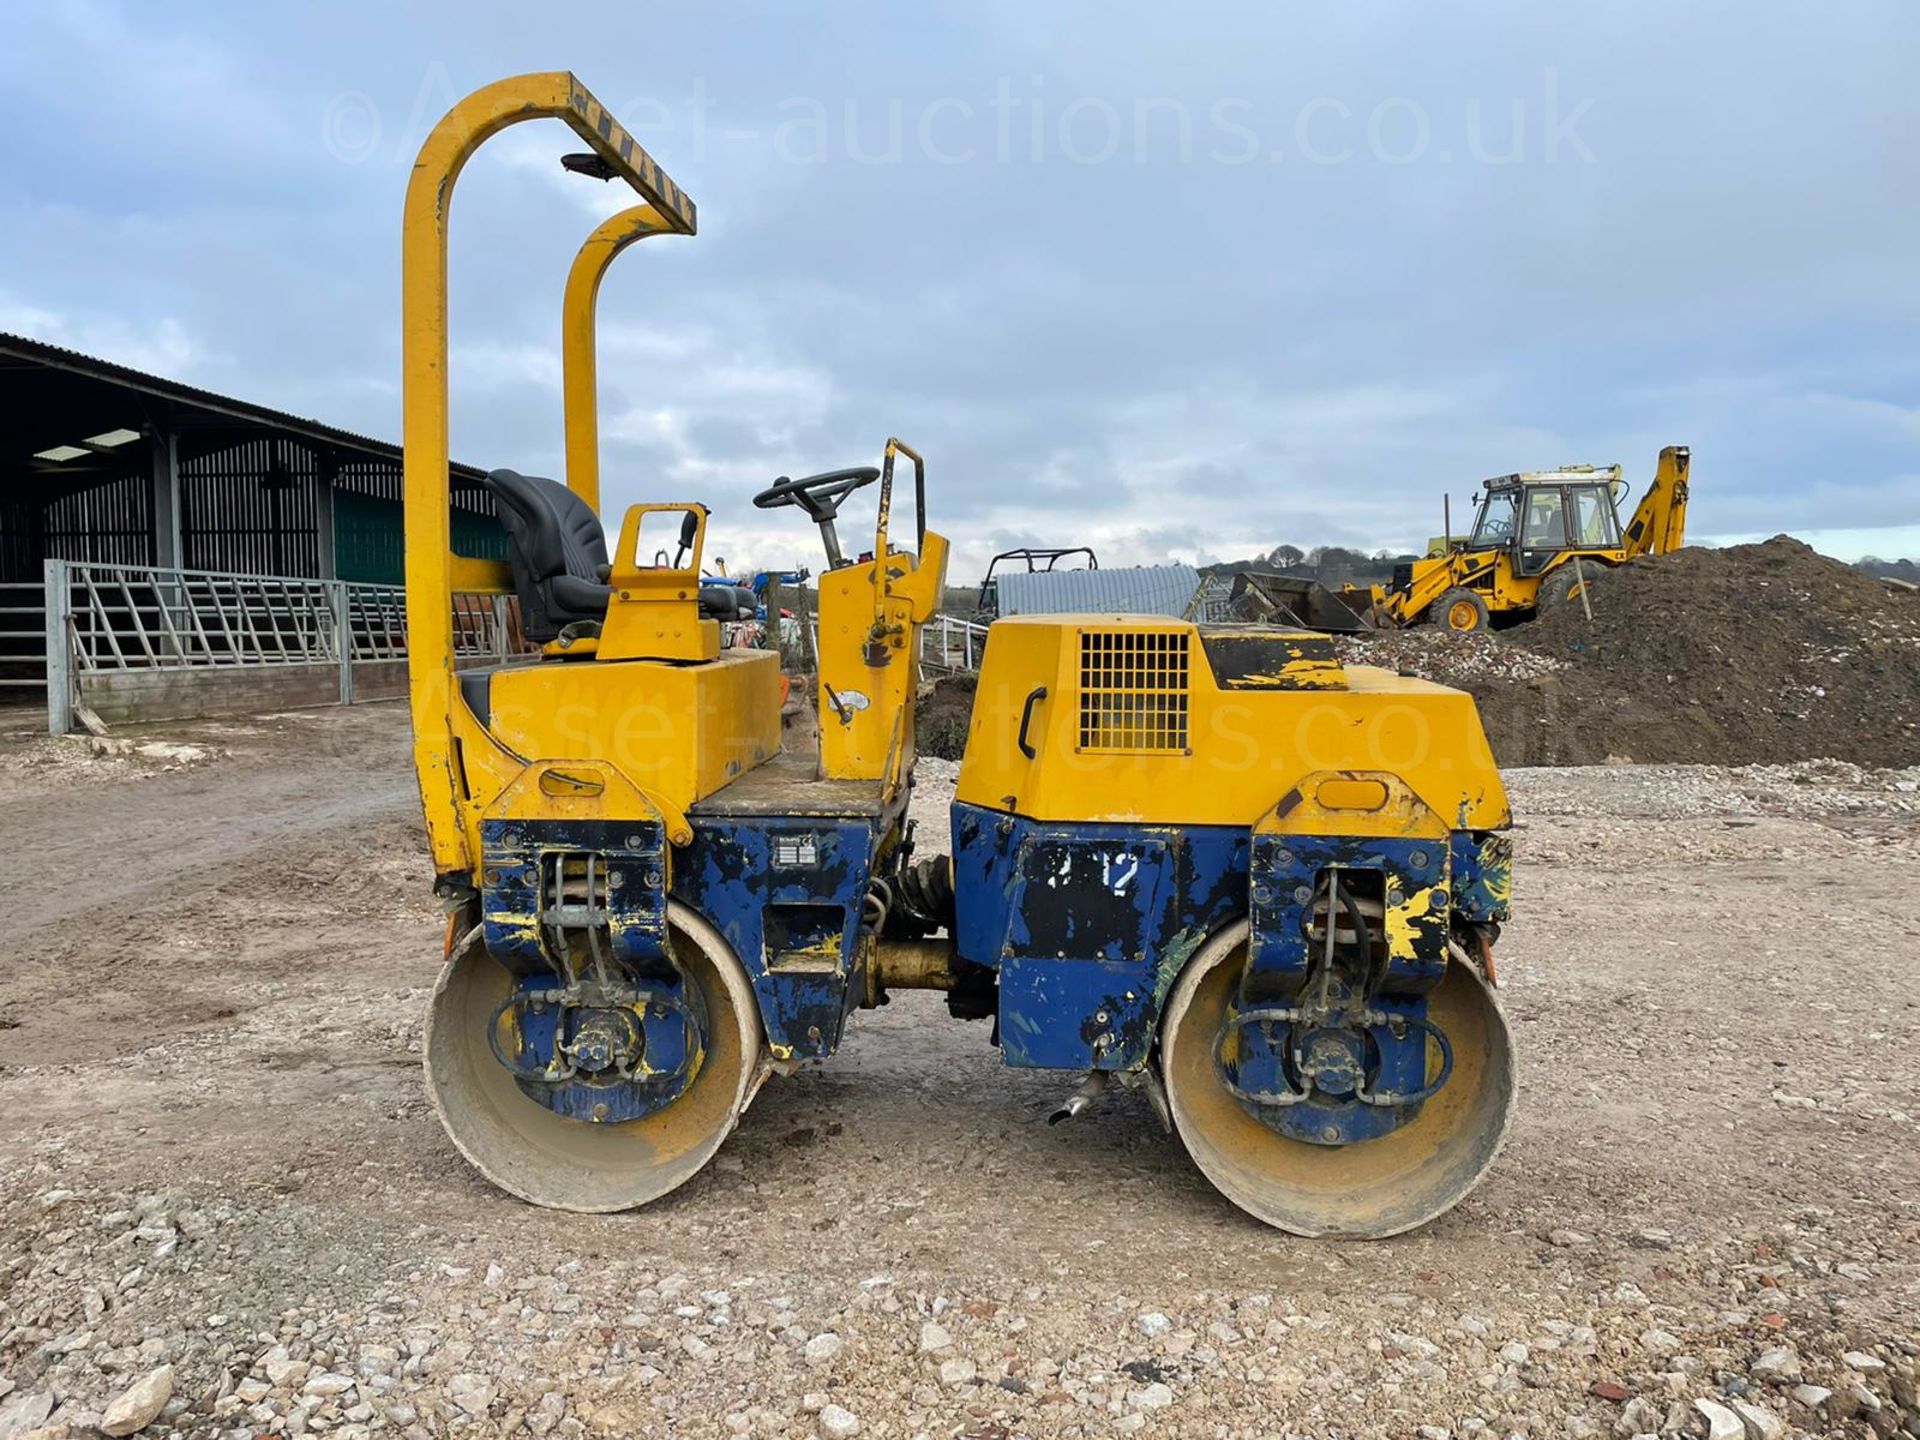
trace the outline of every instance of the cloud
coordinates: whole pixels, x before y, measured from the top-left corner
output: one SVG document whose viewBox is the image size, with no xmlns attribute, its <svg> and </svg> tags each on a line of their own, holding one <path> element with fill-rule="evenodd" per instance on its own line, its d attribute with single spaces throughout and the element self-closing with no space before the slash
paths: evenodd
<svg viewBox="0 0 1920 1440">
<path fill-rule="evenodd" d="M 0 291 L 0 332 L 27 336 L 139 370 L 189 381 L 208 367 L 211 357 L 178 319 L 167 315 L 152 325 L 135 328 L 113 317 L 97 314 L 70 316 L 23 302 Z"/>
<path fill-rule="evenodd" d="M 1634 1 L 1541 18 L 1520 0 L 1459 9 L 1302 7 L 1233 0 L 1209 10 L 971 3 L 797 9 L 763 0 L 551 15 L 496 1 L 369 12 L 347 8 L 29 3 L 0 14 L 0 123 L 18 138 L 0 182 L 0 269 L 15 327 L 376 435 L 399 434 L 399 209 L 414 146 L 449 102 L 497 76 L 571 64 L 701 205 L 701 235 L 651 241 L 615 264 L 601 296 L 603 471 L 610 502 L 701 495 L 732 550 L 797 562 L 816 545 L 798 516 L 752 510 L 750 495 L 775 476 L 869 462 L 894 432 L 929 454 L 933 520 L 955 537 L 958 578 L 1010 544 L 1096 543 L 1104 561 L 1227 558 L 1283 543 L 1410 547 L 1437 530 L 1443 492 L 1463 503 L 1484 476 L 1569 462 L 1622 463 L 1643 484 L 1663 443 L 1695 448 L 1694 524 L 1703 534 L 1916 519 L 1920 204 L 1900 178 L 1901 137 L 1920 129 L 1920 92 L 1909 81 L 1920 13 L 1889 0 L 1818 13 Z M 559 168 L 573 137 L 545 123 L 506 131 L 467 166 L 451 214 L 453 441 L 463 460 L 558 472 L 558 298 L 569 261 L 594 222 L 632 197 Z"/>
</svg>

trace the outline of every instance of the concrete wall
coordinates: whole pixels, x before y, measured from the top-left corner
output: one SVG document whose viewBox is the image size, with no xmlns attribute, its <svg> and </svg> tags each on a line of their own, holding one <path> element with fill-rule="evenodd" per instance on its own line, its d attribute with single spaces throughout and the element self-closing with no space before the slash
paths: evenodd
<svg viewBox="0 0 1920 1440">
<path fill-rule="evenodd" d="M 340 703 L 340 673 L 335 663 L 303 665 L 262 665 L 166 670 L 136 670 L 83 675 L 79 682 L 79 700 L 109 726 L 157 721 L 241 715 Z M 355 701 L 398 698 L 407 695 L 406 661 L 359 662 L 352 669 Z"/>
</svg>

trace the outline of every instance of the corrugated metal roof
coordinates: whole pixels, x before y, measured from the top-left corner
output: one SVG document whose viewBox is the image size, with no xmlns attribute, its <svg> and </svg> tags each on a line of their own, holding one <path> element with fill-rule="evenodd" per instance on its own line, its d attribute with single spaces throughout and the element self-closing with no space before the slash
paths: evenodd
<svg viewBox="0 0 1920 1440">
<path fill-rule="evenodd" d="M 0 356 L 9 356 L 157 395 L 208 412 L 287 430 L 329 443 L 389 458 L 400 458 L 401 446 L 316 421 L 172 380 L 29 337 L 0 333 Z M 476 478 L 484 472 L 475 467 L 453 462 L 450 467 L 456 474 Z"/>
<path fill-rule="evenodd" d="M 994 577 L 1000 615 L 1027 614 L 1106 613 L 1152 614 L 1178 617 L 1184 614 L 1199 584 L 1199 573 L 1187 564 L 1147 567 L 1001 574 Z"/>
</svg>

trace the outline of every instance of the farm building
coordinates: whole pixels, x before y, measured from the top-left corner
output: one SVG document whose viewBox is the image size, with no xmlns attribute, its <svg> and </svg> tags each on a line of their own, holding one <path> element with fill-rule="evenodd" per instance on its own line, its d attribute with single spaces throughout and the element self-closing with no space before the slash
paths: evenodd
<svg viewBox="0 0 1920 1440">
<path fill-rule="evenodd" d="M 323 665 L 340 660 L 335 625 L 351 640 L 357 615 L 374 659 L 404 655 L 397 619 L 403 570 L 402 459 L 396 445 L 24 337 L 0 334 L 0 705 L 45 707 L 49 664 L 72 663 L 76 687 L 93 671 L 154 672 L 112 681 L 118 695 L 205 692 L 205 679 L 180 682 L 176 672 L 260 664 Z M 452 474 L 454 548 L 462 554 L 502 559 L 506 543 L 478 469 L 455 465 Z M 49 639 L 50 561 L 61 562 L 55 608 L 68 610 L 66 624 Z"/>
</svg>

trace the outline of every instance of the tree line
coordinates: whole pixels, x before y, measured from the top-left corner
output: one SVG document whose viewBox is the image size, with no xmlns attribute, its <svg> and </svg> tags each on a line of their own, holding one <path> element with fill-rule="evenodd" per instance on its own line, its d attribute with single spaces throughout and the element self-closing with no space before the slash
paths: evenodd
<svg viewBox="0 0 1920 1440">
<path fill-rule="evenodd" d="M 1230 575 L 1246 571 L 1273 573 L 1318 581 L 1330 587 L 1384 583 L 1390 580 L 1395 564 L 1415 557 L 1385 549 L 1369 552 L 1336 545 L 1326 545 L 1305 549 L 1289 544 L 1280 544 L 1263 555 L 1205 566 L 1202 573 Z"/>
</svg>

